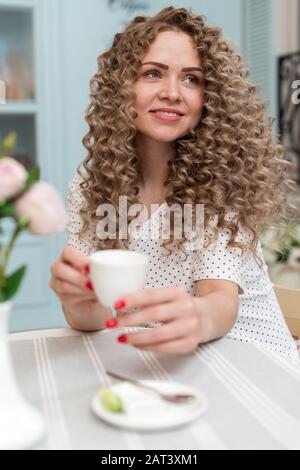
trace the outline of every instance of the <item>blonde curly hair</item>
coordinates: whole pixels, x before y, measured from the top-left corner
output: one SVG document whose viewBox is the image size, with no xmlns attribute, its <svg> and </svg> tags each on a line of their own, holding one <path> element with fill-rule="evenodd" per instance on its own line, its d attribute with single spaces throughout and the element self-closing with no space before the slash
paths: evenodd
<svg viewBox="0 0 300 470">
<path fill-rule="evenodd" d="M 275 120 L 266 114 L 266 105 L 258 96 L 258 87 L 247 80 L 249 72 L 245 67 L 240 56 L 223 37 L 221 28 L 209 26 L 203 16 L 197 16 L 190 9 L 169 7 L 162 10 L 152 17 L 138 16 L 128 23 L 124 31 L 115 35 L 112 47 L 98 57 L 98 69 L 90 82 L 90 103 L 86 115 L 89 131 L 82 140 L 89 154 L 76 170 L 83 179 L 80 186 L 85 202 L 79 213 L 84 224 L 78 234 L 82 240 L 92 221 L 97 222 L 96 212 L 99 205 L 105 203 L 112 204 L 118 212 L 119 196 L 127 196 L 129 205 L 138 203 L 138 184 L 140 180 L 139 162 L 135 144 L 136 129 L 134 121 L 137 115 L 134 108 L 135 96 L 133 89 L 142 59 L 159 33 L 165 31 L 184 32 L 192 38 L 200 57 L 204 75 L 204 100 L 202 116 L 198 126 L 187 135 L 175 141 L 176 156 L 168 162 L 168 177 L 165 183 L 167 204 L 204 204 L 205 228 L 213 229 L 205 242 L 204 248 L 213 243 L 221 230 L 227 229 L 231 232 L 227 247 L 240 247 L 243 253 L 249 249 L 256 255 L 260 228 L 284 222 L 289 216 L 288 192 L 294 187 L 289 177 L 290 165 L 285 159 L 283 147 L 277 144 L 271 128 Z M 94 235 L 96 249 L 123 248 L 127 246 L 127 240 L 100 240 Z M 251 233 L 250 239 L 245 243 L 234 241 L 241 225 Z M 174 226 L 170 238 L 163 243 L 169 254 L 174 240 Z M 229 206 L 237 216 L 229 220 L 225 218 Z M 185 238 L 175 244 L 181 249 Z M 212 219 L 217 221 L 211 226 Z"/>
</svg>

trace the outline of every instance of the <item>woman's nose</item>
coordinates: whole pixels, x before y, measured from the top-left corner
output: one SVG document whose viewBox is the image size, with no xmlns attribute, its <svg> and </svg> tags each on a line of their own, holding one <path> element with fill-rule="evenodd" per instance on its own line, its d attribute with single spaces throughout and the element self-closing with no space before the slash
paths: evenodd
<svg viewBox="0 0 300 470">
<path fill-rule="evenodd" d="M 176 79 L 169 79 L 164 82 L 161 90 L 159 95 L 160 99 L 167 98 L 171 101 L 176 101 L 180 99 L 180 92 L 178 83 Z"/>
</svg>

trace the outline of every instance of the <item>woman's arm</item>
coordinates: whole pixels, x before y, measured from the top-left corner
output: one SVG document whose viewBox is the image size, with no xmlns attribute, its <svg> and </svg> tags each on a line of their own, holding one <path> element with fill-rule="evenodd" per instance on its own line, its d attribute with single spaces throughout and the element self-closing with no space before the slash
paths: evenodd
<svg viewBox="0 0 300 470">
<path fill-rule="evenodd" d="M 89 312 L 83 312 L 80 308 L 74 309 L 69 308 L 61 304 L 66 320 L 72 329 L 83 331 L 97 331 L 105 328 L 105 323 L 112 318 L 112 312 L 110 308 L 107 308 L 96 302 L 91 307 Z"/>
<path fill-rule="evenodd" d="M 203 333 L 200 339 L 200 341 L 204 343 L 224 336 L 232 329 L 237 320 L 239 304 L 238 293 L 238 285 L 231 281 L 219 280 L 202 280 L 197 282 L 196 286 L 195 301 L 201 323 L 205 324 L 205 328 L 202 329 Z"/>
</svg>

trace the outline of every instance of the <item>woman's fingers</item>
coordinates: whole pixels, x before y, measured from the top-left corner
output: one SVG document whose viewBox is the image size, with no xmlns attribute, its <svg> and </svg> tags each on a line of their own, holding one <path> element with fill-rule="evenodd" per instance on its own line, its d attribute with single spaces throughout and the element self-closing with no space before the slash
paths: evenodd
<svg viewBox="0 0 300 470">
<path fill-rule="evenodd" d="M 177 319 L 181 319 L 183 318 L 188 319 L 192 318 L 196 319 L 194 299 L 192 296 L 186 296 L 186 295 L 181 298 L 173 301 L 150 306 L 134 313 L 128 313 L 118 320 L 118 327 L 124 327 L 137 326 L 152 322 L 160 322 L 167 323 Z"/>
<path fill-rule="evenodd" d="M 51 281 L 50 282 L 49 286 L 55 290 L 58 294 L 80 295 L 82 297 L 83 295 L 91 297 L 94 297 L 94 295 L 91 295 L 91 291 L 86 288 L 79 287 L 73 284 L 63 280 L 56 278 L 55 280 Z"/>
<path fill-rule="evenodd" d="M 118 299 L 114 307 L 117 309 L 130 308 L 139 308 L 171 301 L 177 299 L 182 296 L 186 294 L 186 290 L 181 286 L 177 287 L 145 289 L 142 289 L 133 294 L 130 294 L 121 298 L 123 299 Z"/>
<path fill-rule="evenodd" d="M 171 303 L 162 304 L 158 306 L 149 307 L 135 313 L 127 313 L 120 317 L 118 321 L 118 328 L 127 327 L 138 326 L 142 325 L 146 323 L 155 322 L 166 322 L 170 321 L 180 314 L 178 303 Z"/>
<path fill-rule="evenodd" d="M 95 304 L 99 302 L 97 300 L 96 297 L 92 294 L 87 294 L 84 298 L 82 292 L 80 295 L 76 294 L 63 294 L 60 296 L 63 304 L 64 303 L 65 303 L 69 305 L 75 305 L 84 301 L 88 301 L 92 303 L 94 302 Z"/>
<path fill-rule="evenodd" d="M 77 270 L 66 264 L 61 262 L 57 262 L 51 266 L 51 270 L 56 280 L 61 280 L 59 281 L 67 282 L 78 288 L 81 288 L 81 291 L 86 291 L 86 285 L 89 280 L 87 276 L 77 271 Z"/>
<path fill-rule="evenodd" d="M 198 342 L 196 338 L 190 337 L 192 338 L 186 338 L 175 340 L 159 344 L 140 346 L 139 349 L 148 351 L 153 352 L 171 354 L 184 354 L 191 353 L 196 350 L 198 346 Z"/>
<path fill-rule="evenodd" d="M 185 320 L 181 319 L 169 323 L 160 327 L 148 329 L 141 332 L 135 333 L 130 333 L 126 334 L 127 344 L 137 347 L 151 346 L 158 345 L 172 341 L 182 339 L 191 336 L 195 333 L 197 326 L 197 322 L 196 318 L 188 318 Z"/>
<path fill-rule="evenodd" d="M 81 271 L 85 269 L 89 262 L 89 258 L 74 247 L 68 245 L 64 247 L 64 248 L 61 255 L 61 261 L 72 266 L 79 271 Z"/>
</svg>

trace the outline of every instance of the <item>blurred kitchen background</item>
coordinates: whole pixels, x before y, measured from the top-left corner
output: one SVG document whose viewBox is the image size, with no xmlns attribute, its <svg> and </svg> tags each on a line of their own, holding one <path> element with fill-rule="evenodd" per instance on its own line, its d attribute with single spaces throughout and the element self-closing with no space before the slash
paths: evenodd
<svg viewBox="0 0 300 470">
<path fill-rule="evenodd" d="M 298 103 L 291 104 L 291 83 L 300 79 L 300 0 L 186 0 L 180 1 L 152 0 L 0 0 L 0 139 L 12 131 L 17 132 L 18 140 L 12 155 L 29 168 L 35 163 L 40 166 L 42 179 L 53 183 L 62 195 L 66 196 L 68 183 L 74 174 L 76 167 L 86 154 L 81 141 L 87 129 L 84 119 L 84 113 L 89 101 L 89 79 L 95 73 L 97 56 L 109 47 L 113 37 L 134 15 L 150 15 L 169 5 L 190 7 L 197 13 L 206 15 L 210 23 L 222 26 L 225 35 L 241 53 L 251 71 L 251 79 L 261 86 L 261 95 L 269 104 L 269 112 L 277 117 L 288 158 L 293 162 L 293 177 L 300 186 L 300 107 Z M 51 238 L 34 237 L 26 234 L 20 238 L 10 269 L 23 263 L 28 264 L 28 273 L 15 302 L 11 331 L 60 327 L 65 325 L 59 302 L 48 287 L 50 275 L 49 266 L 57 258 L 66 241 L 65 233 Z M 300 287 L 300 236 L 299 227 L 293 225 L 285 258 L 270 252 L 270 271 L 273 278 L 292 287 Z M 300 197 L 295 195 L 294 202 L 300 209 Z"/>
</svg>

